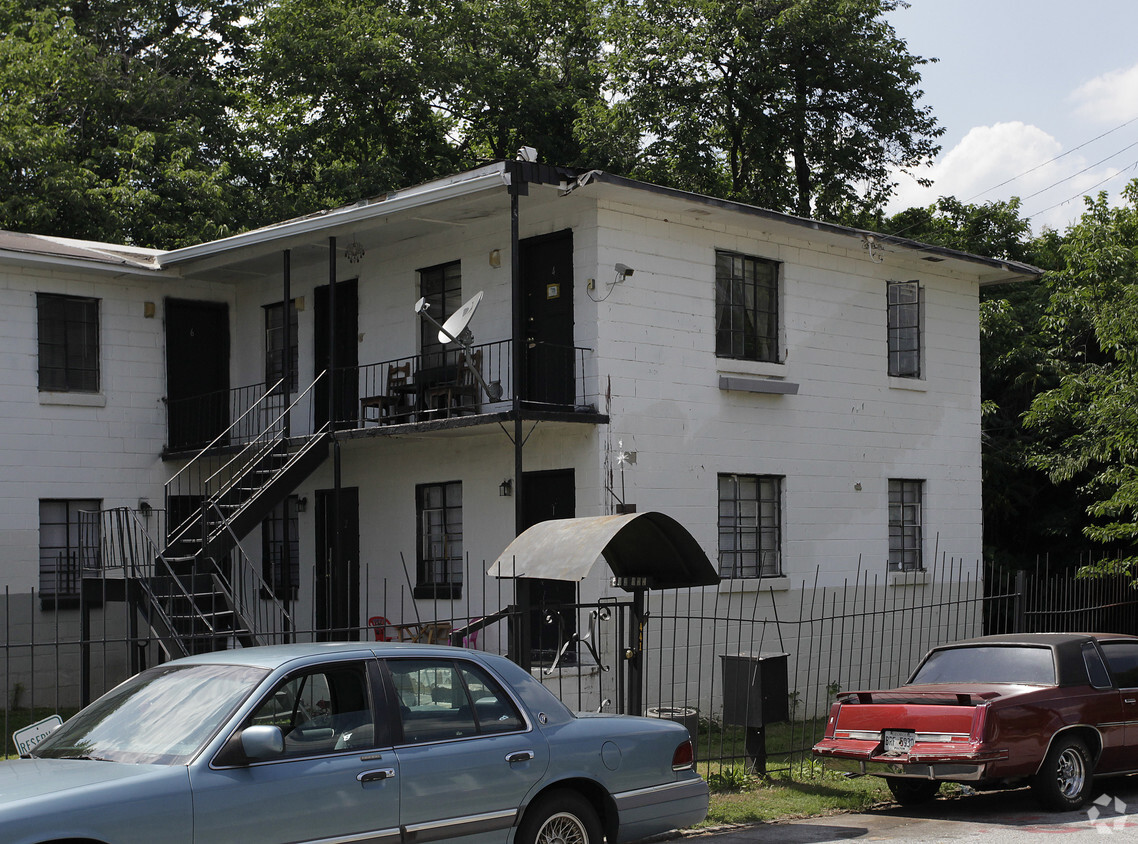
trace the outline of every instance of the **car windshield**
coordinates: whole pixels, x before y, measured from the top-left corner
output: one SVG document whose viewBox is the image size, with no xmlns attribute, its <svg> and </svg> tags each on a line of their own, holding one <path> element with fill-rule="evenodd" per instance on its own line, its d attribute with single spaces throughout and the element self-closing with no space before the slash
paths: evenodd
<svg viewBox="0 0 1138 844">
<path fill-rule="evenodd" d="M 910 680 L 908 684 L 957 683 L 1007 683 L 1037 685 L 1055 685 L 1055 672 L 1051 649 L 1044 647 L 1016 646 L 976 646 L 943 649 L 931 653 Z"/>
<path fill-rule="evenodd" d="M 37 746 L 32 755 L 41 758 L 79 758 L 134 763 L 183 764 L 193 757 L 255 688 L 267 672 L 256 668 L 226 665 L 189 665 L 175 667 L 161 666 L 139 674 L 112 690 L 76 715 Z"/>
</svg>

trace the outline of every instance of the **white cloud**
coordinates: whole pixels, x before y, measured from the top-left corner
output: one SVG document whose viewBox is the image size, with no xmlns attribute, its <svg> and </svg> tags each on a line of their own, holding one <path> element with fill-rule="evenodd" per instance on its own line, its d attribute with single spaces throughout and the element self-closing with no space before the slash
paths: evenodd
<svg viewBox="0 0 1138 844">
<path fill-rule="evenodd" d="M 910 176 L 900 175 L 898 190 L 886 211 L 890 214 L 911 207 L 931 206 L 940 196 L 954 196 L 962 201 L 976 204 L 1021 197 L 1021 214 L 1032 214 L 1032 226 L 1037 232 L 1045 226 L 1062 230 L 1080 215 L 1084 206 L 1080 198 L 1083 192 L 1118 188 L 1122 180 L 1098 187 L 1100 183 L 1119 172 L 1117 168 L 1104 165 L 1082 172 L 1089 163 L 1081 154 L 1062 155 L 1063 149 L 1059 141 L 1038 127 L 1020 122 L 1009 122 L 972 128 L 956 146 L 944 153 L 925 174 L 934 181 L 930 188 L 921 188 Z"/>
<path fill-rule="evenodd" d="M 1115 124 L 1138 117 L 1138 64 L 1127 68 L 1107 72 L 1079 86 L 1067 99 L 1075 105 L 1075 111 L 1080 117 L 1104 124 Z"/>
</svg>

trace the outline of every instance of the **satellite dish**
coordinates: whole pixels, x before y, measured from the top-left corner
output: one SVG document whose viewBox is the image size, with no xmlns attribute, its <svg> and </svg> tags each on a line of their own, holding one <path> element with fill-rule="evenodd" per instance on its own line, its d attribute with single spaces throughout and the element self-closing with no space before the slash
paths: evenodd
<svg viewBox="0 0 1138 844">
<path fill-rule="evenodd" d="M 483 291 L 479 291 L 465 303 L 461 307 L 461 308 L 449 317 L 441 327 L 438 337 L 439 342 L 444 344 L 450 342 L 457 341 L 458 337 L 465 331 L 477 308 L 483 297 Z"/>
</svg>

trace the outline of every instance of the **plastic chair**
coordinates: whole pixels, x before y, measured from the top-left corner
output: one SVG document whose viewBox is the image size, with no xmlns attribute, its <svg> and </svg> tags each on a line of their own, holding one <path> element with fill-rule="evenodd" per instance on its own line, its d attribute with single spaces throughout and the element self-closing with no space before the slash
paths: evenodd
<svg viewBox="0 0 1138 844">
<path fill-rule="evenodd" d="M 368 619 L 368 627 L 373 630 L 376 641 L 393 641 L 392 637 L 388 635 L 387 628 L 392 625 L 387 618 L 382 616 L 376 616 Z"/>
</svg>

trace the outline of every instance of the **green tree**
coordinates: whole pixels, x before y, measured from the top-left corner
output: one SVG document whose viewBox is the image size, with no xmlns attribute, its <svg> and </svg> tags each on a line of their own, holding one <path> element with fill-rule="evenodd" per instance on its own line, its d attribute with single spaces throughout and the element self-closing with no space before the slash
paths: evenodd
<svg viewBox="0 0 1138 844">
<path fill-rule="evenodd" d="M 242 187 L 230 168 L 238 142 L 227 115 L 230 103 L 223 78 L 227 65 L 240 48 L 242 4 L 224 0 L 77 3 L 60 7 L 18 0 L 0 1 L 0 226 L 34 232 L 156 246 L 176 246 L 226 234 L 240 219 Z"/>
<path fill-rule="evenodd" d="M 1124 189 L 1125 205 L 1110 208 L 1105 194 L 1086 199 L 1088 209 L 1067 233 L 1060 251 L 1064 265 L 1047 277 L 1051 295 L 1045 325 L 1051 344 L 1050 356 L 1059 377 L 1058 384 L 1035 397 L 1026 418 L 1027 425 L 1043 434 L 1034 451 L 1031 462 L 1057 483 L 1074 484 L 1086 502 L 1086 520 L 1082 530 L 1088 538 L 1121 555 L 1115 563 L 1092 566 L 1096 570 L 1133 566 L 1135 542 L 1138 538 L 1138 204 L 1138 180 Z"/>
<path fill-rule="evenodd" d="M 646 142 L 633 175 L 808 216 L 831 220 L 851 211 L 879 208 L 893 192 L 892 168 L 911 170 L 928 163 L 940 148 L 934 141 L 941 133 L 930 108 L 919 106 L 920 67 L 929 61 L 911 54 L 884 17 L 902 0 L 615 0 L 607 28 L 614 88 L 638 119 Z"/>
</svg>

